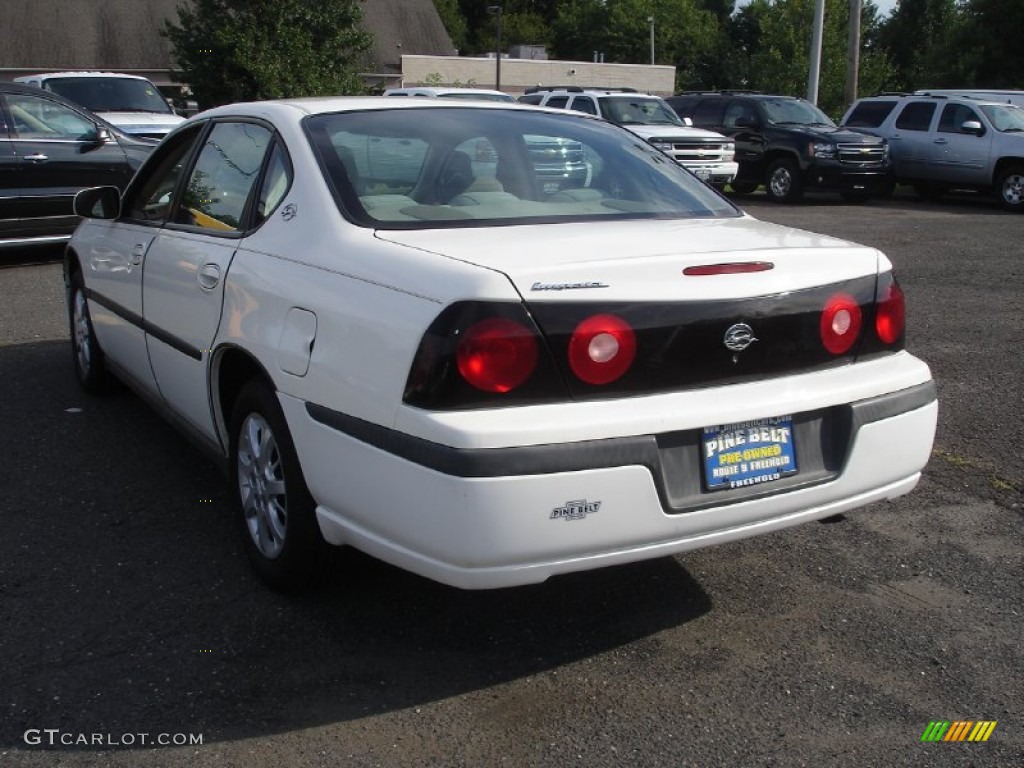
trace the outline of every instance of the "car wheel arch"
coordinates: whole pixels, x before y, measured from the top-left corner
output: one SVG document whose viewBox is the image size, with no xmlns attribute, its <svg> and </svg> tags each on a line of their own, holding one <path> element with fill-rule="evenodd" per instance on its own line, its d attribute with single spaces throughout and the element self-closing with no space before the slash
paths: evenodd
<svg viewBox="0 0 1024 768">
<path fill-rule="evenodd" d="M 233 344 L 224 344 L 214 350 L 211 366 L 211 389 L 215 411 L 215 418 L 218 432 L 223 438 L 223 445 L 227 445 L 229 433 L 229 420 L 237 398 L 247 383 L 255 378 L 261 380 L 272 390 L 276 390 L 274 379 L 263 365 L 250 351 Z"/>
</svg>

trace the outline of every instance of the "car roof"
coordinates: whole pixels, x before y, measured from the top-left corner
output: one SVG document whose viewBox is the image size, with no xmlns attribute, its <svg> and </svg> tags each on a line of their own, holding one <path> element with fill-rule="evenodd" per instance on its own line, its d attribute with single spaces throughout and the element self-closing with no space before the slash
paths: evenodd
<svg viewBox="0 0 1024 768">
<path fill-rule="evenodd" d="M 197 115 L 205 118 L 226 115 L 247 115 L 256 117 L 275 114 L 283 117 L 291 113 L 297 112 L 307 115 L 351 111 L 409 109 L 511 109 L 537 111 L 537 107 L 513 102 L 480 100 L 410 99 L 388 98 L 381 96 L 326 96 L 236 103 L 213 108 Z"/>
<path fill-rule="evenodd" d="M 801 97 L 781 94 L 773 94 L 756 91 L 734 90 L 726 90 L 722 91 L 686 91 L 675 94 L 672 98 L 678 99 L 687 98 L 719 97 L 724 98 L 746 98 L 754 100 L 784 99 L 787 100 L 805 100 Z"/>
<path fill-rule="evenodd" d="M 536 86 L 526 90 L 524 95 L 535 95 L 546 96 L 550 94 L 572 94 L 576 95 L 581 94 L 600 96 L 604 95 L 645 96 L 655 98 L 661 98 L 648 93 L 641 92 L 634 88 L 626 87 L 605 87 L 557 86 Z"/>
<path fill-rule="evenodd" d="M 425 95 L 442 96 L 450 94 L 475 94 L 500 96 L 512 98 L 510 95 L 498 90 L 475 88 L 449 87 L 418 87 L 407 87 L 387 89 L 384 93 L 385 96 L 392 95 L 414 95 L 421 94 Z"/>
<path fill-rule="evenodd" d="M 57 72 L 41 73 L 21 76 L 21 79 L 30 78 L 44 78 L 48 79 L 55 78 L 118 78 L 125 79 L 146 80 L 146 78 L 140 76 L 123 73 L 95 71 L 61 71 Z"/>
<path fill-rule="evenodd" d="M 921 92 L 917 93 L 883 93 L 857 99 L 854 105 L 864 102 L 889 100 L 914 99 L 925 101 L 964 103 L 974 105 L 1018 106 L 1008 102 L 989 97 L 982 98 L 960 93 L 944 92 Z"/>
</svg>

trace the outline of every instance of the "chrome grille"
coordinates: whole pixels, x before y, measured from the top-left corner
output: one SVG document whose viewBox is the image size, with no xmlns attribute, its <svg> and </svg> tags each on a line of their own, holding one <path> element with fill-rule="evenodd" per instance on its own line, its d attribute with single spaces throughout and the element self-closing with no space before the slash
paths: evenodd
<svg viewBox="0 0 1024 768">
<path fill-rule="evenodd" d="M 674 140 L 663 145 L 676 161 L 682 163 L 707 163 L 722 162 L 724 158 L 724 143 L 720 141 L 696 141 Z"/>
<path fill-rule="evenodd" d="M 884 145 L 838 144 L 838 153 L 840 164 L 856 166 L 879 166 L 885 164 L 886 154 Z"/>
</svg>

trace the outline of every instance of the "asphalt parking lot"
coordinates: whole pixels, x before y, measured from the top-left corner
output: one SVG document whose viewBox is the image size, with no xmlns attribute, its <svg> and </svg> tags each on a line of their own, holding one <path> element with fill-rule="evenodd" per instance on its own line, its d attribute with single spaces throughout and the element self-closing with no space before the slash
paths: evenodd
<svg viewBox="0 0 1024 768">
<path fill-rule="evenodd" d="M 757 217 L 877 246 L 891 257 L 908 299 L 908 349 L 931 364 L 941 399 L 939 429 L 933 457 L 915 493 L 823 523 L 666 559 L 557 578 L 536 587 L 469 593 L 434 584 L 354 553 L 339 566 L 323 591 L 299 598 L 274 594 L 255 582 L 227 514 L 223 480 L 213 467 L 141 402 L 125 391 L 100 400 L 81 394 L 72 374 L 59 263 L 55 251 L 0 253 L 0 515 L 5 533 L 0 539 L 0 766 L 702 766 L 1010 766 L 1024 764 L 1024 392 L 1024 250 L 1024 219 L 970 196 L 933 206 L 902 195 L 885 202 L 850 207 L 827 195 L 798 206 L 773 206 L 757 194 L 740 202 Z M 923 743 L 922 732 L 936 721 L 997 721 L 984 743 Z"/>
</svg>

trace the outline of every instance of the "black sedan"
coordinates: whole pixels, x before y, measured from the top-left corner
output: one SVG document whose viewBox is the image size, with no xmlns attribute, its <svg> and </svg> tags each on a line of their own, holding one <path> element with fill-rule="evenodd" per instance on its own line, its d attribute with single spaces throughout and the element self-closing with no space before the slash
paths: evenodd
<svg viewBox="0 0 1024 768">
<path fill-rule="evenodd" d="M 110 185 L 123 189 L 156 143 L 130 137 L 82 107 L 42 89 L 10 83 L 0 83 L 0 247 L 66 241 L 80 220 L 73 214 L 73 198 L 83 188 Z"/>
</svg>

